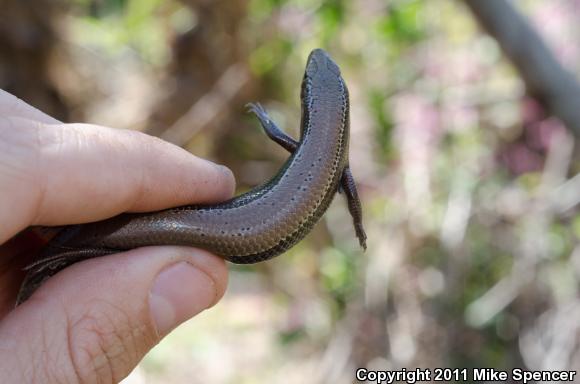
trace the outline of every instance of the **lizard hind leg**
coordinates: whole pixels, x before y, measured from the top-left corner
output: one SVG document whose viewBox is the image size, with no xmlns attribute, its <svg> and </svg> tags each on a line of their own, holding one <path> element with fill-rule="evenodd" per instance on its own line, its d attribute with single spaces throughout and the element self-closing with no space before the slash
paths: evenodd
<svg viewBox="0 0 580 384">
<path fill-rule="evenodd" d="M 340 186 L 344 192 L 347 199 L 348 208 L 353 220 L 354 227 L 356 235 L 359 241 L 360 246 L 366 251 L 366 241 L 367 237 L 362 222 L 362 208 L 353 176 L 348 165 L 344 169 L 341 177 Z"/>
</svg>

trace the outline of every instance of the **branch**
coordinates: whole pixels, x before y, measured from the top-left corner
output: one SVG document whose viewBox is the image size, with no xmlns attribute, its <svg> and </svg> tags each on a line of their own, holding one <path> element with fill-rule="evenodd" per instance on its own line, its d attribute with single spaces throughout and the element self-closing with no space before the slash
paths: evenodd
<svg viewBox="0 0 580 384">
<path fill-rule="evenodd" d="M 497 40 L 505 54 L 517 69 L 530 95 L 538 99 L 552 114 L 560 119 L 576 136 L 580 138 L 580 85 L 572 73 L 566 70 L 558 61 L 542 39 L 525 18 L 521 15 L 506 0 L 464 0 L 482 27 L 493 37 Z"/>
<path fill-rule="evenodd" d="M 217 81 L 213 88 L 203 96 L 183 115 L 170 127 L 159 136 L 165 140 L 180 146 L 186 145 L 191 139 L 194 136 L 207 127 L 217 118 L 221 115 L 226 108 L 228 104 L 248 83 L 250 79 L 250 75 L 247 69 L 241 64 L 237 63 L 230 66 Z"/>
</svg>

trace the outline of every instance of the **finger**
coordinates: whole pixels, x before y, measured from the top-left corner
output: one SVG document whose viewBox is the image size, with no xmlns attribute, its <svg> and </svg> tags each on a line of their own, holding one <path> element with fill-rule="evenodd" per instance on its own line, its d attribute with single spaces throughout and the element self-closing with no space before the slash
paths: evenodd
<svg viewBox="0 0 580 384">
<path fill-rule="evenodd" d="M 59 121 L 35 108 L 13 95 L 1 89 L 0 90 L 0 116 L 20 117 L 48 124 L 60 123 Z"/>
<path fill-rule="evenodd" d="M 52 277 L 28 300 L 8 315 L 0 325 L 0 374 L 6 382 L 34 382 L 33 377 L 43 378 L 42 382 L 118 382 L 130 372 L 147 352 L 167 333 L 182 322 L 216 303 L 223 295 L 227 282 L 227 270 L 222 260 L 203 251 L 184 247 L 149 247 L 78 263 Z"/>
<path fill-rule="evenodd" d="M 120 130 L 85 124 L 67 124 L 47 125 L 21 118 L 0 118 L 0 184 L 3 188 L 0 203 L 0 243 L 29 225 L 58 225 L 94 221 L 110 217 L 125 211 L 151 211 L 185 204 L 218 202 L 229 198 L 233 194 L 234 178 L 228 169 L 197 157 L 180 148 L 156 138 L 134 131 Z"/>
</svg>

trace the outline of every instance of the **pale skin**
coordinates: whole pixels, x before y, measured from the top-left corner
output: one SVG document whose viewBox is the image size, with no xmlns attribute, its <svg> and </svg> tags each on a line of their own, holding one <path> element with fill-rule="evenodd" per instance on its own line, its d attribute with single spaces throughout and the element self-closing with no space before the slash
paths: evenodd
<svg viewBox="0 0 580 384">
<path fill-rule="evenodd" d="M 29 253 L 36 251 L 25 229 L 35 225 L 49 226 L 96 221 L 127 211 L 136 212 L 152 211 L 185 204 L 219 202 L 232 196 L 235 180 L 228 169 L 198 158 L 175 146 L 141 133 L 86 124 L 64 124 L 0 89 L 0 375 L 3 381 L 17 383 L 117 383 L 129 374 L 148 351 L 179 324 L 216 303 L 223 296 L 227 283 L 227 270 L 223 260 L 204 251 L 186 247 L 164 246 L 143 248 L 78 263 L 57 274 L 37 290 L 27 302 L 14 309 L 16 293 L 23 277 L 22 268 Z"/>
</svg>

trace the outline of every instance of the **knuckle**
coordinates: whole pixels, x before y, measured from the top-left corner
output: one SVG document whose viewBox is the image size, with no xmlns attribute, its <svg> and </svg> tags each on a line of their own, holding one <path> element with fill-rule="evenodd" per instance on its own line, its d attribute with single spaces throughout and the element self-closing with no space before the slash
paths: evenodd
<svg viewBox="0 0 580 384">
<path fill-rule="evenodd" d="M 25 170 L 31 171 L 34 170 L 35 160 L 39 151 L 38 140 L 37 140 L 40 129 L 40 123 L 26 120 L 7 117 L 0 117 L 0 153 L 2 162 L 16 168 L 21 172 Z"/>
<path fill-rule="evenodd" d="M 31 365 L 28 370 L 28 375 L 31 383 L 50 382 L 78 382 L 80 381 L 70 362 L 69 356 L 66 344 L 54 334 L 52 333 L 53 329 L 45 329 L 40 340 L 39 347 L 41 351 L 51 351 L 48 353 L 41 353 L 39 359 L 36 364 Z"/>
<path fill-rule="evenodd" d="M 90 304 L 84 314 L 68 321 L 67 338 L 68 352 L 72 364 L 80 382 L 118 382 L 131 371 L 151 345 L 155 344 L 155 338 L 147 326 L 134 323 L 131 318 L 123 309 L 108 303 L 99 302 Z"/>
<path fill-rule="evenodd" d="M 21 349 L 13 355 L 16 359 L 16 364 L 14 364 L 12 374 L 19 375 L 19 379 L 9 381 L 13 382 L 44 383 L 76 383 L 80 382 L 71 362 L 69 351 L 67 346 L 66 327 L 55 327 L 55 324 L 66 324 L 66 317 L 62 316 L 53 321 L 48 322 L 40 321 L 38 331 L 30 333 L 28 342 L 21 345 Z M 31 300 L 37 300 L 36 305 L 45 306 L 44 310 L 49 311 L 51 307 L 47 305 L 47 301 L 32 298 Z M 55 313 L 63 313 L 61 310 Z"/>
<path fill-rule="evenodd" d="M 41 123 L 20 118 L 8 117 L 0 117 L 0 183 L 8 186 L 7 190 L 13 193 L 7 193 L 8 198 L 29 203 L 26 215 L 27 219 L 32 221 L 42 194 L 42 183 L 43 177 L 40 167 L 41 162 L 39 156 L 41 148 L 38 140 L 42 127 Z"/>
</svg>

